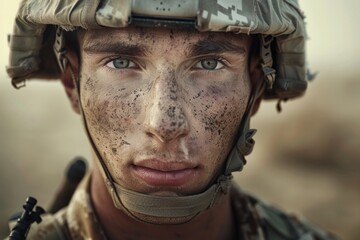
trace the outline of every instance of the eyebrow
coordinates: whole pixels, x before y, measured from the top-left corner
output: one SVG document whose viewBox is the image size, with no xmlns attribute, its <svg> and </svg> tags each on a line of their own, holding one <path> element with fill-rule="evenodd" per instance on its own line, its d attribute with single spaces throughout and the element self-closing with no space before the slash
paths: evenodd
<svg viewBox="0 0 360 240">
<path fill-rule="evenodd" d="M 107 41 L 98 41 L 95 39 L 96 40 L 92 40 L 84 45 L 83 51 L 88 54 L 93 54 L 110 53 L 114 53 L 122 55 L 134 55 L 138 56 L 143 57 L 146 55 L 147 51 L 145 47 L 140 44 L 134 44 L 124 43 L 120 41 L 115 42 Z"/>
<path fill-rule="evenodd" d="M 233 52 L 241 54 L 244 54 L 246 51 L 245 47 L 237 45 L 229 41 L 225 40 L 217 40 L 205 39 L 207 40 L 202 40 L 195 44 L 190 50 L 188 55 L 191 56 L 195 56 L 211 54 L 218 54 L 228 52 Z"/>
<path fill-rule="evenodd" d="M 137 43 L 133 44 L 126 43 L 119 41 L 114 42 L 109 39 L 100 38 L 98 41 L 98 35 L 86 43 L 84 44 L 83 51 L 88 54 L 111 53 L 116 53 L 120 55 L 126 55 L 144 57 L 149 53 L 146 47 L 142 45 Z M 216 40 L 210 39 L 204 39 L 206 40 L 201 40 L 191 47 L 189 51 L 186 53 L 187 57 L 191 57 L 196 56 L 212 54 L 219 54 L 229 52 L 234 52 L 240 54 L 244 54 L 246 51 L 245 47 L 233 43 L 225 39 Z"/>
</svg>

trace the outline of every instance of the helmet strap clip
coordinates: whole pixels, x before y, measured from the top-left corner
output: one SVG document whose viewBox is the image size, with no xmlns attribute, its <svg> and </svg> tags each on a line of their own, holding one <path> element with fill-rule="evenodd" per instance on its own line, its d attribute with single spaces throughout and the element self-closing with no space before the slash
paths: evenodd
<svg viewBox="0 0 360 240">
<path fill-rule="evenodd" d="M 261 46 L 260 53 L 262 60 L 262 66 L 265 77 L 265 78 L 267 89 L 272 89 L 276 76 L 276 71 L 273 67 L 273 61 L 271 49 L 271 44 L 274 40 L 273 36 L 269 35 L 261 35 Z"/>
</svg>

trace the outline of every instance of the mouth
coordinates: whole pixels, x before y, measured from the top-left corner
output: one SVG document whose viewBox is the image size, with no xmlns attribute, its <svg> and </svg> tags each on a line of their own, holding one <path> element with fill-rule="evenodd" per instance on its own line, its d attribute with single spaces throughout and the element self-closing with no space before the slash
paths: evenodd
<svg viewBox="0 0 360 240">
<path fill-rule="evenodd" d="M 132 165 L 132 170 L 136 176 L 144 181 L 148 184 L 154 186 L 172 186 L 174 187 L 183 185 L 192 180 L 196 177 L 196 174 L 199 169 L 199 167 L 193 164 L 186 162 L 169 162 L 163 161 L 156 159 L 146 159 L 138 162 Z"/>
</svg>

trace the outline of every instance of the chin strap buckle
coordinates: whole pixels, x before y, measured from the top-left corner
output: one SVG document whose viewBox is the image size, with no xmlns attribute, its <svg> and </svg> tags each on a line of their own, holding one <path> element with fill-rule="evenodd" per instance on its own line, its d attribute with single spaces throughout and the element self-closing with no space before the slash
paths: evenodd
<svg viewBox="0 0 360 240">
<path fill-rule="evenodd" d="M 213 187 L 215 186 L 215 190 L 213 196 L 212 194 L 212 199 L 210 205 L 209 203 L 209 208 L 211 208 L 215 204 L 222 194 L 226 195 L 227 193 L 228 195 L 231 185 L 231 181 L 233 178 L 232 173 L 225 175 L 220 175 L 217 180 Z M 209 190 L 208 188 L 207 192 Z"/>
<path fill-rule="evenodd" d="M 223 192 L 221 193 L 227 194 L 229 191 L 231 183 L 231 181 L 233 178 L 232 174 L 228 174 L 230 175 L 222 175 L 218 178 L 217 182 L 219 186 L 219 189 Z"/>
</svg>

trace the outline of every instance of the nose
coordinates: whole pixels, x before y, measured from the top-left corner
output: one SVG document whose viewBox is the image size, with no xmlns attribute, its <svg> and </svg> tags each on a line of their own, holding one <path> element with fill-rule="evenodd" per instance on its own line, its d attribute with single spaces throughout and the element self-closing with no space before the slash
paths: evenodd
<svg viewBox="0 0 360 240">
<path fill-rule="evenodd" d="M 145 130 L 147 135 L 163 143 L 168 143 L 186 136 L 189 132 L 189 125 L 183 107 L 183 102 L 179 95 L 179 91 L 175 75 L 174 73 L 169 73 L 164 76 L 159 77 L 155 80 L 151 90 L 153 94 L 150 94 L 149 104 L 146 111 L 146 117 Z"/>
</svg>

